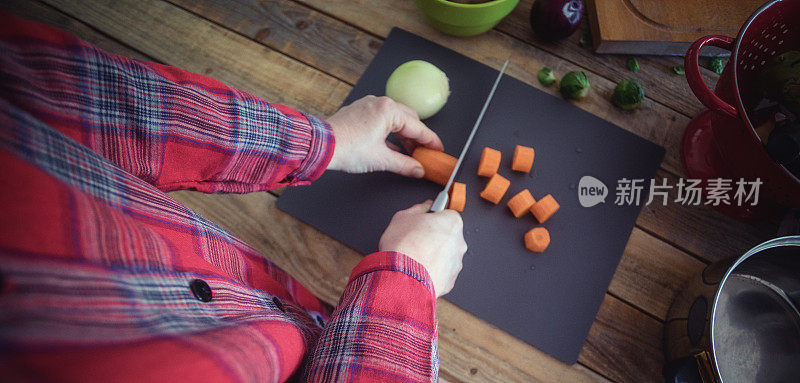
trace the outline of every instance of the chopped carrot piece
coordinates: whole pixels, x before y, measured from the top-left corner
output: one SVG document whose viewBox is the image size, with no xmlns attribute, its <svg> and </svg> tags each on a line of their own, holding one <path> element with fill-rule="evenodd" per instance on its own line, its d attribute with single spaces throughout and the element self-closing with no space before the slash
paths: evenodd
<svg viewBox="0 0 800 383">
<path fill-rule="evenodd" d="M 529 190 L 525 189 L 514 196 L 507 202 L 507 205 L 511 211 L 514 216 L 518 218 L 528 212 L 531 206 L 536 203 Z"/>
<path fill-rule="evenodd" d="M 524 239 L 526 248 L 534 252 L 542 252 L 548 247 L 550 242 L 550 238 L 549 233 L 547 229 L 542 227 L 538 227 L 532 229 L 525 234 Z"/>
<path fill-rule="evenodd" d="M 540 223 L 543 223 L 547 220 L 558 210 L 560 206 L 552 196 L 548 194 L 537 202 L 531 206 L 530 210 Z"/>
<path fill-rule="evenodd" d="M 466 198 L 466 186 L 464 183 L 454 182 L 452 186 L 448 207 L 448 209 L 455 210 L 461 212 L 463 212 L 465 206 Z"/>
<path fill-rule="evenodd" d="M 416 159 L 422 165 L 425 172 L 424 178 L 442 185 L 446 184 L 457 162 L 457 159 L 443 152 L 423 147 L 417 147 L 412 154 L 412 157 Z"/>
<path fill-rule="evenodd" d="M 515 150 L 512 161 L 512 170 L 526 173 L 530 172 L 533 165 L 535 153 L 534 149 L 529 147 L 517 145 L 515 148 Z"/>
<path fill-rule="evenodd" d="M 482 153 L 477 172 L 478 176 L 487 177 L 491 177 L 496 174 L 499 168 L 502 156 L 500 151 L 487 147 L 485 147 Z"/>
<path fill-rule="evenodd" d="M 487 184 L 485 188 L 481 193 L 480 196 L 485 199 L 495 204 L 499 203 L 502 198 L 510 185 L 510 181 L 503 177 L 498 174 L 494 174 L 490 179 Z"/>
</svg>

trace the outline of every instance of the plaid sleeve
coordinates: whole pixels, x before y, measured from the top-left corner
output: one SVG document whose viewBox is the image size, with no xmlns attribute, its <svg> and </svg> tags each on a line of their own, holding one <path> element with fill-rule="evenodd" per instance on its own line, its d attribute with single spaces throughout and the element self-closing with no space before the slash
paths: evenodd
<svg viewBox="0 0 800 383">
<path fill-rule="evenodd" d="M 325 121 L 282 105 L 268 103 L 256 96 L 227 86 L 210 78 L 167 66 L 139 61 L 107 53 L 65 32 L 4 13 L 0 15 L 0 96 L 118 165 L 122 169 L 163 190 L 194 189 L 206 192 L 248 192 L 266 190 L 284 185 L 305 184 L 319 177 L 327 166 L 333 153 L 334 138 L 330 127 Z"/>
<path fill-rule="evenodd" d="M 395 252 L 378 252 L 365 257 L 352 271 L 350 279 L 337 307 L 322 333 L 314 349 L 309 353 L 304 376 L 306 381 L 318 382 L 339 381 L 398 381 L 429 382 L 437 380 L 438 369 L 436 300 L 431 279 L 423 266 L 405 255 Z"/>
</svg>

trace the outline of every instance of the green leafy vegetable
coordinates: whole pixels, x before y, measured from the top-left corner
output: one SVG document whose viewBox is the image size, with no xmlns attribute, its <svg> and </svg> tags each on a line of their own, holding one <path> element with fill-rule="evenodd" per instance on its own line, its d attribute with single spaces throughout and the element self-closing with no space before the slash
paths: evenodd
<svg viewBox="0 0 800 383">
<path fill-rule="evenodd" d="M 718 74 L 721 74 L 724 68 L 724 65 L 721 59 L 717 58 L 714 58 L 709 61 L 708 65 L 708 69 L 709 69 Z"/>
<path fill-rule="evenodd" d="M 591 47 L 592 43 L 592 38 L 590 32 L 587 31 L 582 34 L 580 39 L 579 42 L 580 46 L 585 47 Z"/>
<path fill-rule="evenodd" d="M 677 66 L 672 67 L 672 70 L 675 74 L 680 75 L 684 75 L 685 73 L 684 67 L 681 65 Z"/>
<path fill-rule="evenodd" d="M 639 66 L 638 62 L 636 58 L 629 58 L 627 62 L 627 68 L 631 71 L 635 73 L 639 71 Z"/>
<path fill-rule="evenodd" d="M 543 67 L 538 73 L 538 80 L 545 86 L 549 86 L 553 84 L 556 80 L 556 77 L 555 77 L 552 69 L 547 67 Z"/>
<path fill-rule="evenodd" d="M 800 116 L 800 51 L 789 51 L 774 57 L 757 75 L 757 83 L 759 84 L 763 97 L 776 101 L 784 106 L 797 116 Z"/>
<path fill-rule="evenodd" d="M 635 80 L 624 80 L 617 85 L 612 96 L 612 102 L 617 106 L 625 110 L 633 109 L 638 107 L 644 99 L 644 92 L 642 86 Z"/>
<path fill-rule="evenodd" d="M 584 72 L 580 71 L 571 71 L 564 75 L 560 82 L 560 92 L 565 98 L 572 99 L 579 99 L 584 97 L 587 95 L 590 88 L 590 84 Z"/>
</svg>

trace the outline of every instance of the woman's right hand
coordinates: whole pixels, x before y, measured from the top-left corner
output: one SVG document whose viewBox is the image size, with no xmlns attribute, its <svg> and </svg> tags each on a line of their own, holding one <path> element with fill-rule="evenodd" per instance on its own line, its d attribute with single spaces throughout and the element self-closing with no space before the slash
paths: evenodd
<svg viewBox="0 0 800 383">
<path fill-rule="evenodd" d="M 381 238 L 379 244 L 379 251 L 394 251 L 402 253 L 423 265 L 428 272 L 433 282 L 435 292 L 437 297 L 447 294 L 453 287 L 456 279 L 462 267 L 462 259 L 468 248 L 463 236 L 463 224 L 460 214 L 452 209 L 433 213 L 428 212 L 433 202 L 429 200 L 423 203 L 415 205 L 408 209 L 400 211 L 395 214 Z"/>
</svg>

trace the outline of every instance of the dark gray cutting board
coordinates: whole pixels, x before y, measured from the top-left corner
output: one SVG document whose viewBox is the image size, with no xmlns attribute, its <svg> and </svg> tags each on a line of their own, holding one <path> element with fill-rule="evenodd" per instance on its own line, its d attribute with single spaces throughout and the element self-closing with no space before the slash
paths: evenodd
<svg viewBox="0 0 800 383">
<path fill-rule="evenodd" d="M 445 299 L 568 364 L 575 363 L 627 242 L 641 207 L 615 206 L 614 199 L 617 179 L 652 178 L 665 153 L 662 148 L 580 109 L 563 100 L 538 90 L 510 76 L 505 76 L 501 81 L 456 180 L 467 184 L 467 202 L 463 216 L 465 237 L 470 249 L 464 258 L 464 266 L 453 290 Z M 395 212 L 436 196 L 441 187 L 425 180 L 410 179 L 387 173 L 356 175 L 328 172 L 311 185 L 286 190 L 276 203 L 279 208 L 364 254 L 376 251 L 380 236 Z M 403 30 L 394 28 L 346 100 L 345 105 L 367 94 L 384 95 L 386 79 L 397 66 L 412 59 L 423 59 L 441 68 L 450 79 L 451 95 L 445 107 L 424 123 L 439 134 L 448 153 L 457 157 L 499 71 Z M 545 225 L 551 236 L 551 245 L 542 255 L 526 251 L 522 234 L 538 224 L 531 214 L 517 220 L 505 205 L 509 197 L 528 187 L 536 199 L 551 193 L 562 207 Z M 494 147 L 504 153 L 500 173 L 511 181 L 511 187 L 499 205 L 495 206 L 478 197 L 487 180 L 476 176 L 477 163 L 484 146 Z M 603 181 L 610 188 L 606 203 L 589 208 L 580 207 L 577 196 L 577 183 L 583 175 L 591 175 Z M 536 155 L 532 174 L 526 175 L 509 170 L 515 144 L 535 147 Z"/>
</svg>

